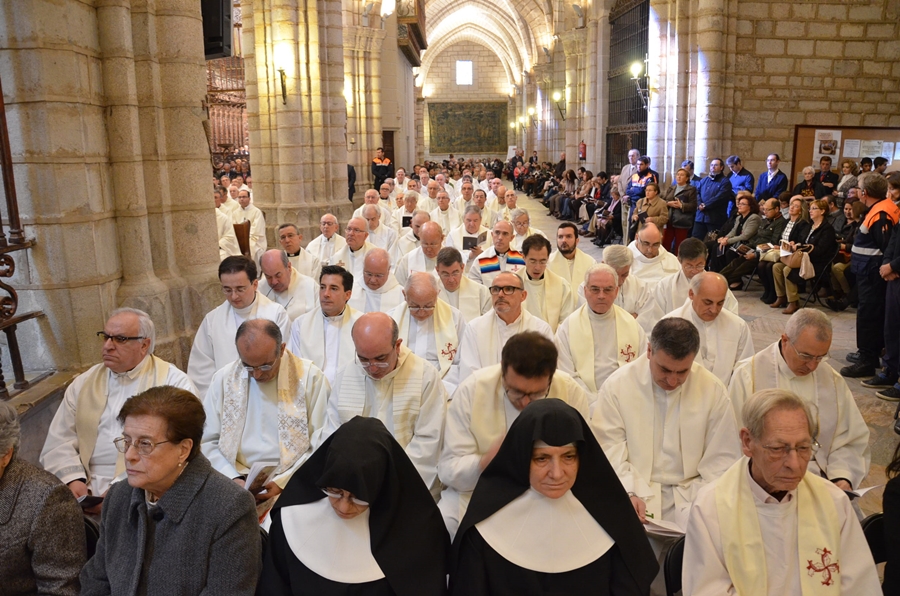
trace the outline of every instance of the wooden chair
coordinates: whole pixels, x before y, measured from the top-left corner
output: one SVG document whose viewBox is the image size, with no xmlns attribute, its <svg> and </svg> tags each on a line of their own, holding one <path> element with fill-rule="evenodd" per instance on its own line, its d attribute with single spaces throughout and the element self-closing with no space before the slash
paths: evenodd
<svg viewBox="0 0 900 596">
<path fill-rule="evenodd" d="M 249 220 L 245 220 L 238 224 L 233 224 L 234 231 L 236 236 L 241 253 L 245 256 L 252 258 L 250 252 L 250 229 L 251 225 Z"/>
<path fill-rule="evenodd" d="M 685 542 L 685 538 L 683 536 L 676 541 L 667 553 L 664 562 L 664 568 L 663 570 L 667 596 L 675 596 L 682 588 L 682 570 Z"/>
</svg>

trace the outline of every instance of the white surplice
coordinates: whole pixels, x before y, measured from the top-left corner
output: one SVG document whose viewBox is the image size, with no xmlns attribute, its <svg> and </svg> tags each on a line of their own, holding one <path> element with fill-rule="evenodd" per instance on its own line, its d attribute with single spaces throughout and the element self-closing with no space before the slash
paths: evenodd
<svg viewBox="0 0 900 596">
<path fill-rule="evenodd" d="M 357 250 L 353 251 L 348 245 L 335 253 L 331 259 L 330 264 L 340 266 L 351 273 L 355 277 L 362 278 L 364 262 L 366 253 L 376 247 L 367 241 Z"/>
<path fill-rule="evenodd" d="M 458 226 L 452 230 L 445 240 L 444 244 L 448 247 L 456 248 L 461 254 L 465 269 L 468 270 L 474 261 L 474 256 L 472 256 L 471 251 L 463 248 L 463 237 L 477 238 L 484 234 L 484 240 L 478 244 L 482 250 L 486 249 L 489 245 L 491 237 L 491 231 L 487 228 L 483 226 L 477 230 L 475 234 L 470 234 L 466 231 L 464 226 Z"/>
<path fill-rule="evenodd" d="M 355 348 L 351 336 L 352 326 L 364 313 L 353 309 L 348 303 L 341 314 L 330 317 L 326 317 L 319 306 L 295 320 L 291 326 L 287 348 L 298 357 L 310 360 L 323 371 L 330 384 L 334 386 L 338 370 L 348 362 L 352 364 L 355 357 Z"/>
<path fill-rule="evenodd" d="M 318 304 L 318 294 L 319 284 L 311 278 L 300 273 L 292 267 L 290 268 L 291 279 L 288 289 L 280 293 L 274 291 L 263 276 L 258 285 L 258 292 L 284 307 L 291 321 L 315 308 Z"/>
<path fill-rule="evenodd" d="M 436 258 L 430 258 L 426 256 L 421 246 L 414 249 L 400 258 L 395 264 L 394 275 L 401 286 L 405 286 L 410 273 L 415 272 L 424 272 L 429 273 L 435 270 L 436 262 Z"/>
<path fill-rule="evenodd" d="M 568 317 L 574 310 L 577 303 L 567 281 L 548 269 L 544 271 L 542 278 L 534 280 L 529 277 L 526 269 L 520 269 L 517 274 L 523 281 L 523 286 L 526 293 L 526 299 L 524 306 L 529 312 L 548 323 L 555 334 L 560 323 Z"/>
<path fill-rule="evenodd" d="M 288 253 L 288 259 L 292 266 L 300 273 L 308 277 L 312 278 L 318 288 L 320 270 L 322 265 L 318 258 L 311 252 L 307 249 L 302 249 L 296 254 L 292 254 Z"/>
<path fill-rule="evenodd" d="M 344 237 L 336 233 L 329 239 L 323 235 L 319 235 L 308 244 L 306 248 L 319 262 L 323 266 L 329 264 L 332 256 L 346 246 L 346 241 Z"/>
<path fill-rule="evenodd" d="M 415 236 L 411 227 L 401 229 L 399 236 L 389 251 L 391 263 L 395 266 L 400 259 L 406 254 L 420 246 L 420 239 Z"/>
<path fill-rule="evenodd" d="M 632 314 L 647 334 L 651 333 L 654 325 L 664 315 L 653 297 L 652 286 L 630 274 L 619 288 L 614 304 Z M 579 304 L 585 304 L 584 291 L 584 282 L 578 286 Z"/>
<path fill-rule="evenodd" d="M 239 325 L 248 320 L 259 319 L 267 319 L 276 323 L 281 330 L 283 338 L 289 337 L 291 322 L 285 309 L 280 305 L 270 300 L 257 291 L 255 300 L 250 306 L 242 309 L 235 309 L 227 300 L 206 314 L 195 336 L 189 358 L 187 374 L 198 390 L 198 396 L 202 399 L 205 395 L 213 374 L 222 367 L 238 358 L 235 342 L 235 335 Z"/>
<path fill-rule="evenodd" d="M 226 193 L 226 197 L 222 204 L 218 208 L 230 216 L 233 224 L 238 224 L 244 222 L 244 214 L 239 202 Z"/>
<path fill-rule="evenodd" d="M 397 281 L 393 274 L 388 273 L 388 278 L 379 289 L 371 289 L 366 285 L 363 277 L 355 281 L 351 297 L 347 304 L 362 313 L 377 312 L 388 312 L 404 301 L 403 288 Z"/>
<path fill-rule="evenodd" d="M 445 316 L 449 316 L 449 320 L 444 323 L 446 327 L 441 333 L 435 329 L 436 310 L 442 306 L 437 306 L 430 316 L 423 321 L 419 321 L 410 314 L 405 301 L 387 313 L 396 321 L 400 329 L 400 337 L 408 349 L 433 366 L 441 375 L 448 393 L 452 392 L 459 383 L 459 344 L 467 325 L 458 309 L 442 303 Z M 446 337 L 447 347 L 444 341 L 440 341 L 441 337 Z M 447 361 L 451 362 L 449 366 L 442 367 Z"/>
<path fill-rule="evenodd" d="M 380 222 L 381 224 L 385 224 L 389 226 L 393 215 L 393 210 L 386 206 L 379 199 L 379 203 L 375 206 L 381 211 Z M 352 214 L 352 218 L 359 218 L 366 219 L 363 215 L 363 210 L 366 205 L 365 203 L 364 205 L 356 209 Z"/>
<path fill-rule="evenodd" d="M 530 226 L 524 235 L 514 234 L 513 238 L 510 243 L 511 250 L 522 251 L 522 245 L 527 238 L 536 234 L 546 238 L 546 234 L 541 230 Z M 498 213 L 498 215 L 498 221 L 500 218 Z"/>
<path fill-rule="evenodd" d="M 632 241 L 628 246 L 634 257 L 634 261 L 632 265 L 630 274 L 648 283 L 653 284 L 667 276 L 675 273 L 681 270 L 681 265 L 677 258 L 660 246 L 658 256 L 653 258 L 647 258 L 638 250 L 635 243 L 637 241 Z"/>
<path fill-rule="evenodd" d="M 403 226 L 403 218 L 406 217 L 412 218 L 417 212 L 424 211 L 418 203 L 416 207 L 412 212 L 407 211 L 405 206 L 402 206 L 394 210 L 389 221 L 389 225 L 397 232 L 400 237 L 402 237 L 406 231 L 411 229 L 411 226 Z"/>
<path fill-rule="evenodd" d="M 123 373 L 115 373 L 107 369 L 107 386 L 106 407 L 101 415 L 95 445 L 89 461 L 90 473 L 89 489 L 93 495 L 103 495 L 116 475 L 115 471 L 118 453 L 112 441 L 122 435 L 122 426 L 116 419 L 124 403 L 139 391 L 139 387 L 147 382 L 141 375 L 147 373 L 146 364 L 149 354 L 133 370 Z M 91 388 L 87 383 L 93 374 L 106 366 L 101 362 L 74 378 L 66 390 L 63 398 L 50 424 L 40 458 L 40 462 L 44 469 L 58 477 L 64 484 L 87 477 L 80 456 L 79 440 L 76 431 L 76 412 L 82 392 Z M 185 373 L 170 363 L 165 383 L 198 395 L 198 391 Z"/>
<path fill-rule="evenodd" d="M 439 298 L 460 311 L 465 321 L 469 323 L 480 316 L 492 310 L 492 302 L 489 289 L 469 279 L 463 275 L 456 291 L 448 292 L 442 285 Z"/>
<path fill-rule="evenodd" d="M 654 286 L 654 297 L 663 314 L 667 314 L 681 307 L 689 296 L 690 281 L 685 275 L 683 270 L 665 277 Z M 739 314 L 739 303 L 729 288 L 726 292 L 725 309 L 737 315 Z"/>
<path fill-rule="evenodd" d="M 250 254 L 254 261 L 258 262 L 262 255 L 267 249 L 266 224 L 264 216 L 261 210 L 251 203 L 247 207 L 243 209 L 243 218 L 251 222 L 249 239 L 250 243 Z"/>
<path fill-rule="evenodd" d="M 700 350 L 696 356 L 703 366 L 725 384 L 729 383 L 733 372 L 739 362 L 753 356 L 755 352 L 749 327 L 743 319 L 724 308 L 712 322 L 703 321 L 696 313 L 690 300 L 686 300 L 682 306 L 672 311 L 663 318 L 681 318 L 691 322 L 698 330 L 700 338 Z"/>
<path fill-rule="evenodd" d="M 230 256 L 237 256 L 241 254 L 234 230 L 232 216 L 230 211 L 224 211 L 221 206 L 215 209 L 217 224 L 218 246 L 219 247 L 220 261 Z"/>
<path fill-rule="evenodd" d="M 735 370 L 728 388 L 730 398 L 734 407 L 738 424 L 742 426 L 740 415 L 743 405 L 752 394 L 759 390 L 776 387 L 794 392 L 816 406 L 818 412 L 820 431 L 817 439 L 821 447 L 809 464 L 809 470 L 831 479 L 846 478 L 854 488 L 858 488 L 869 471 L 871 455 L 869 445 L 870 432 L 846 382 L 827 362 L 821 362 L 813 373 L 803 376 L 796 376 L 789 368 L 780 353 L 779 342 L 775 342 L 749 359 L 741 362 Z"/>
<path fill-rule="evenodd" d="M 367 241 L 377 247 L 389 251 L 395 243 L 398 237 L 397 232 L 392 228 L 387 226 L 380 222 L 379 225 L 375 230 L 370 230 Z"/>
<path fill-rule="evenodd" d="M 519 317 L 510 324 L 506 324 L 493 310 L 475 319 L 468 324 L 460 344 L 460 379 L 465 379 L 476 370 L 488 366 L 500 363 L 502 350 L 508 339 L 514 335 L 526 331 L 535 331 L 555 342 L 555 338 L 549 325 L 523 308 Z"/>
<path fill-rule="evenodd" d="M 595 259 L 576 247 L 573 259 L 569 260 L 558 250 L 553 251 L 548 260 L 548 268 L 568 282 L 573 289 L 583 283 L 585 275 L 588 269 L 596 263 Z"/>
<path fill-rule="evenodd" d="M 429 214 L 432 221 L 437 223 L 441 226 L 444 236 L 448 235 L 452 230 L 462 224 L 462 219 L 459 211 L 451 204 L 445 211 L 440 210 L 440 208 L 433 209 Z"/>
</svg>

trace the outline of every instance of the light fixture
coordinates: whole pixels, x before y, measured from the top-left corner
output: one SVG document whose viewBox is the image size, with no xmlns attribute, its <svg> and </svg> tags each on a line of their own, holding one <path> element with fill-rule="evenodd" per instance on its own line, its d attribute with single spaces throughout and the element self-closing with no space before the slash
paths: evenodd
<svg viewBox="0 0 900 596">
<path fill-rule="evenodd" d="M 562 103 L 562 94 L 558 91 L 554 92 L 552 97 L 558 108 L 560 116 L 563 121 L 566 121 L 566 112 L 565 108 Z"/>
<path fill-rule="evenodd" d="M 392 15 L 396 8 L 396 0 L 382 0 L 381 4 L 380 15 L 383 18 L 387 18 Z"/>
<path fill-rule="evenodd" d="M 642 79 L 641 75 L 643 71 L 643 65 L 639 62 L 635 62 L 630 66 L 630 71 L 632 75 L 632 79 L 636 86 L 636 90 L 641 100 L 645 110 L 649 110 L 649 86 L 643 87 L 641 83 Z"/>
<path fill-rule="evenodd" d="M 572 4 L 573 11 L 574 11 L 577 18 L 577 23 L 576 28 L 583 28 L 585 25 L 584 12 L 580 4 Z"/>
<path fill-rule="evenodd" d="M 527 131 L 526 120 L 524 116 L 520 116 L 518 119 L 519 123 L 520 124 L 523 131 Z"/>
<path fill-rule="evenodd" d="M 552 59 L 550 51 L 545 45 L 544 47 L 542 47 L 543 52 L 548 60 L 549 61 L 553 60 Z"/>
<path fill-rule="evenodd" d="M 361 20 L 362 26 L 367 27 L 369 26 L 369 15 L 374 7 L 374 2 L 370 2 L 364 5 Z"/>
<path fill-rule="evenodd" d="M 515 121 L 511 121 L 509 124 L 511 129 L 515 129 L 516 127 L 516 123 Z"/>
<path fill-rule="evenodd" d="M 286 105 L 287 94 L 286 91 L 286 73 L 284 68 L 278 68 L 279 78 L 280 78 L 282 101 L 283 99 L 283 105 Z"/>
<path fill-rule="evenodd" d="M 535 108 L 536 107 L 529 107 L 527 112 L 531 120 L 532 124 L 535 129 L 537 129 L 538 118 L 536 117 L 537 112 Z"/>
</svg>

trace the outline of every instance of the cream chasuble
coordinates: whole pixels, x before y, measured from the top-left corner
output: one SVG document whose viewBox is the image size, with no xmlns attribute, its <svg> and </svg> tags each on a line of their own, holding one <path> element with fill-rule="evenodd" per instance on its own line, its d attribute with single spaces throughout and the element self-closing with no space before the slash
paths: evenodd
<svg viewBox="0 0 900 596">
<path fill-rule="evenodd" d="M 422 323 L 411 317 L 407 303 L 403 302 L 389 313 L 399 327 L 399 336 L 411 351 L 431 364 L 439 371 L 441 378 L 454 384 L 458 384 L 459 342 L 466 326 L 457 310 L 442 301 L 438 300 L 432 315 Z"/>
<path fill-rule="evenodd" d="M 288 252 L 288 259 L 294 269 L 300 273 L 312 279 L 318 289 L 319 276 L 322 265 L 317 257 L 307 249 L 301 249 L 298 253 L 293 255 Z"/>
<path fill-rule="evenodd" d="M 483 367 L 499 363 L 502 349 L 508 339 L 514 335 L 526 331 L 537 331 L 552 341 L 556 341 L 552 331 L 547 323 L 531 314 L 523 308 L 519 317 L 510 324 L 505 323 L 493 310 L 469 323 L 460 343 L 460 379 L 465 379 L 474 371 Z"/>
<path fill-rule="evenodd" d="M 436 259 L 432 259 L 425 256 L 421 247 L 417 247 L 408 253 L 400 258 L 395 267 L 394 275 L 400 285 L 405 287 L 407 281 L 410 273 L 415 272 L 424 272 L 429 273 L 435 270 Z"/>
<path fill-rule="evenodd" d="M 311 361 L 324 372 L 329 381 L 333 386 L 338 371 L 344 364 L 353 362 L 355 355 L 355 347 L 351 338 L 352 325 L 364 314 L 347 305 L 342 313 L 334 317 L 326 317 L 320 307 L 300 317 L 292 324 L 287 348 L 295 355 Z"/>
<path fill-rule="evenodd" d="M 457 290 L 449 293 L 442 285 L 439 298 L 453 307 L 458 309 L 466 322 L 469 323 L 480 316 L 492 310 L 492 303 L 489 290 L 482 285 L 474 282 L 463 275 Z"/>
<path fill-rule="evenodd" d="M 376 247 L 389 251 L 397 240 L 398 236 L 397 232 L 383 223 L 379 223 L 379 226 L 374 230 L 369 230 L 367 240 L 368 242 Z"/>
<path fill-rule="evenodd" d="M 690 281 L 680 269 L 678 272 L 665 277 L 653 287 L 654 297 L 663 314 L 667 314 L 681 307 L 689 297 Z M 739 314 L 739 303 L 729 288 L 726 292 L 725 309 L 737 315 Z"/>
<path fill-rule="evenodd" d="M 462 224 L 462 220 L 460 214 L 453 205 L 449 205 L 446 211 L 441 211 L 439 207 L 434 209 L 429 213 L 431 220 L 437 223 L 441 226 L 444 236 L 450 233 L 454 228 Z"/>
<path fill-rule="evenodd" d="M 346 270 L 353 274 L 354 278 L 358 277 L 362 280 L 364 260 L 369 250 L 376 247 L 367 241 L 357 250 L 353 252 L 348 245 L 338 251 L 332 256 L 330 264 L 343 267 Z"/>
<path fill-rule="evenodd" d="M 516 274 L 522 279 L 527 295 L 524 306 L 530 313 L 548 323 L 554 333 L 562 321 L 572 313 L 575 307 L 575 301 L 569 285 L 565 280 L 548 269 L 546 269 L 542 278 L 537 280 L 530 279 L 525 268 L 521 268 Z"/>
<path fill-rule="evenodd" d="M 629 275 L 621 285 L 614 303 L 634 317 L 647 334 L 651 333 L 653 327 L 663 315 L 655 300 L 650 286 L 641 280 Z M 584 281 L 577 288 L 579 304 L 585 304 L 584 291 Z"/>
<path fill-rule="evenodd" d="M 402 293 L 402 287 L 397 281 L 393 274 L 388 273 L 388 277 L 384 284 L 378 289 L 372 289 L 365 285 L 363 277 L 355 281 L 351 297 L 347 304 L 362 313 L 375 312 L 388 312 L 404 301 Z"/>
<path fill-rule="evenodd" d="M 328 240 L 324 235 L 320 235 L 314 239 L 307 245 L 307 249 L 320 263 L 323 266 L 330 263 L 331 257 L 346 246 L 346 241 L 344 237 L 336 233 Z"/>
</svg>

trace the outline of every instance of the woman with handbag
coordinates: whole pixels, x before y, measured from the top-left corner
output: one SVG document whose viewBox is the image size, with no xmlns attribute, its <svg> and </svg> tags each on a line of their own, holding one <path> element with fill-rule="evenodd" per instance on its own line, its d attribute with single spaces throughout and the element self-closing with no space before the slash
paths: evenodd
<svg viewBox="0 0 900 596">
<path fill-rule="evenodd" d="M 800 242 L 809 233 L 809 224 L 806 214 L 806 202 L 800 197 L 791 199 L 788 210 L 788 220 L 778 242 Z M 777 297 L 774 284 L 773 267 L 779 261 L 780 247 L 776 246 L 762 255 L 757 270 L 760 281 L 764 288 L 764 292 L 760 299 L 765 303 L 770 305 L 776 301 Z"/>
<path fill-rule="evenodd" d="M 632 216 L 631 227 L 635 235 L 646 223 L 654 223 L 661 230 L 668 221 L 668 208 L 665 202 L 660 196 L 660 192 L 659 185 L 655 183 L 648 183 L 645 188 L 645 197 L 638 201 L 636 207 L 635 212 Z"/>
<path fill-rule="evenodd" d="M 773 268 L 773 275 L 776 289 L 777 299 L 770 307 L 777 308 L 788 305 L 781 313 L 791 315 L 799 309 L 798 283 L 803 279 L 799 271 L 803 258 L 802 252 L 808 253 L 813 269 L 813 274 L 805 279 L 810 279 L 823 272 L 835 255 L 837 244 L 834 231 L 825 219 L 828 209 L 827 201 L 819 198 L 810 204 L 809 211 L 812 222 L 811 228 L 802 243 L 790 242 L 792 254 L 781 259 Z"/>
<path fill-rule="evenodd" d="M 709 270 L 717 272 L 722 270 L 729 262 L 738 256 L 737 248 L 741 245 L 747 243 L 756 235 L 762 220 L 759 214 L 759 206 L 756 200 L 749 191 L 743 190 L 738 192 L 736 199 L 738 215 L 731 230 L 724 236 L 717 239 L 717 250 L 714 255 L 711 251 L 709 262 Z"/>
<path fill-rule="evenodd" d="M 668 219 L 663 237 L 663 247 L 673 254 L 677 254 L 678 248 L 683 240 L 689 236 L 692 229 L 697 206 L 697 189 L 690 182 L 690 176 L 686 169 L 682 168 L 675 173 L 675 183 L 669 187 L 663 199 L 668 207 Z"/>
<path fill-rule="evenodd" d="M 565 171 L 562 178 L 560 187 L 558 192 L 552 195 L 549 201 L 548 206 L 550 210 L 550 214 L 554 217 L 559 217 L 560 213 L 560 199 L 567 197 L 572 197 L 576 191 L 577 185 L 577 177 L 574 170 L 569 169 Z"/>
<path fill-rule="evenodd" d="M 839 235 L 839 250 L 832 266 L 831 283 L 834 300 L 840 300 L 850 294 L 851 284 L 846 275 L 846 270 L 849 266 L 851 258 L 851 250 L 855 236 L 862 220 L 862 216 L 866 209 L 865 204 L 861 201 L 856 201 L 844 204 L 844 213 L 846 221 Z"/>
</svg>

